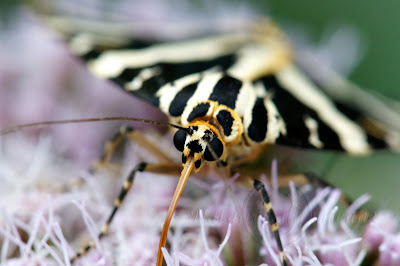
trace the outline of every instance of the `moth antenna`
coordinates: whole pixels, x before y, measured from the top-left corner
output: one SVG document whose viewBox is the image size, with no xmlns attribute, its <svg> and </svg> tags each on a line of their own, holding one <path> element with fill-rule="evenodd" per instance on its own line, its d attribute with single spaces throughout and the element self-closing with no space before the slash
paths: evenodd
<svg viewBox="0 0 400 266">
<path fill-rule="evenodd" d="M 38 122 L 25 124 L 7 128 L 0 130 L 0 136 L 5 135 L 27 128 L 44 126 L 51 125 L 58 125 L 76 123 L 87 123 L 91 122 L 110 121 L 129 121 L 140 122 L 150 124 L 167 127 L 171 127 L 183 130 L 191 135 L 193 133 L 190 129 L 166 122 L 162 122 L 145 119 L 136 118 L 130 117 L 104 117 L 100 118 L 96 118 L 78 119 L 60 120 L 56 120 L 43 122 Z"/>
</svg>

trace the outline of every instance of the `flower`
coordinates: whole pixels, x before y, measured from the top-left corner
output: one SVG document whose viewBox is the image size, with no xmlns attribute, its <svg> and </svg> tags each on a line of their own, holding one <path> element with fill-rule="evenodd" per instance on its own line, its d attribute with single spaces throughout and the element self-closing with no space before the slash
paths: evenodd
<svg viewBox="0 0 400 266">
<path fill-rule="evenodd" d="M 18 136 L 9 136 L 2 139 L 0 174 L 2 184 L 0 230 L 2 262 L 6 265 L 20 265 L 32 263 L 51 265 L 69 265 L 69 260 L 77 249 L 92 241 L 96 244 L 94 249 L 76 261 L 76 265 L 146 265 L 155 263 L 159 235 L 167 208 L 177 179 L 146 173 L 138 173 L 131 191 L 110 227 L 110 234 L 99 240 L 99 228 L 106 219 L 112 207 L 112 200 L 118 193 L 123 178 L 131 167 L 131 163 L 139 160 L 136 152 L 126 154 L 126 162 L 120 171 L 99 171 L 93 174 L 74 168 L 72 162 L 62 157 L 57 153 L 53 143 L 46 137 L 37 144 Z M 210 174 L 210 180 L 192 177 L 186 187 L 171 225 L 167 243 L 169 248 L 163 250 L 167 265 L 213 265 L 263 263 L 270 265 L 280 265 L 275 239 L 270 231 L 266 216 L 261 207 L 261 200 L 258 193 L 237 185 L 240 175 L 223 181 Z M 398 260 L 398 219 L 388 211 L 380 212 L 366 224 L 363 230 L 357 230 L 355 212 L 370 198 L 363 196 L 348 207 L 344 215 L 340 216 L 338 210 L 341 190 L 328 187 L 318 189 L 308 185 L 296 189 L 291 182 L 289 196 L 282 194 L 277 187 L 278 182 L 276 160 L 272 165 L 272 185 L 266 185 L 278 219 L 284 249 L 290 265 L 359 265 L 365 260 L 371 259 L 370 254 L 375 254 L 380 265 L 388 265 Z M 252 229 L 252 218 L 257 218 L 256 226 L 262 239 L 258 242 L 257 232 Z M 262 245 L 256 253 L 257 242 Z"/>
</svg>

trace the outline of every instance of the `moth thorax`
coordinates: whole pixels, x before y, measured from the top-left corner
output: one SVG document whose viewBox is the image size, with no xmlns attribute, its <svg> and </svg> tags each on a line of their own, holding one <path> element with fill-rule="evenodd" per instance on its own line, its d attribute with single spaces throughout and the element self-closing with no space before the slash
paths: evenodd
<svg viewBox="0 0 400 266">
<path fill-rule="evenodd" d="M 206 121 L 198 121 L 191 124 L 187 127 L 188 131 L 181 130 L 181 129 L 176 132 L 174 136 L 174 144 L 177 149 L 182 152 L 182 163 L 186 162 L 189 156 L 194 158 L 195 165 L 194 165 L 196 173 L 202 167 L 205 161 L 215 161 L 219 159 L 223 154 L 225 149 L 225 144 L 220 134 L 217 129 Z"/>
<path fill-rule="evenodd" d="M 186 107 L 182 115 L 181 121 L 183 125 L 187 125 L 195 123 L 197 121 L 204 121 L 204 122 L 212 125 L 218 129 L 221 136 L 224 142 L 228 145 L 232 145 L 237 144 L 240 140 L 242 136 L 243 132 L 243 127 L 242 120 L 235 111 L 225 105 L 219 104 L 218 102 L 207 100 L 190 105 Z"/>
</svg>

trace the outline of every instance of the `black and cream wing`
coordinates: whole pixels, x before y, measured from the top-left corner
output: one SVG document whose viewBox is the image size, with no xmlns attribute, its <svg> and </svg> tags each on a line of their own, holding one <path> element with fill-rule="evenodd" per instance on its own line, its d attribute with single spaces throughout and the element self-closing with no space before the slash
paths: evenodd
<svg viewBox="0 0 400 266">
<path fill-rule="evenodd" d="M 374 136 L 369 128 L 352 120 L 358 113 L 357 109 L 339 105 L 324 94 L 315 83 L 299 70 L 292 60 L 292 51 L 283 35 L 274 27 L 267 26 L 256 32 L 233 33 L 180 41 L 166 42 L 157 40 L 147 41 L 126 39 L 122 42 L 111 42 L 107 45 L 94 35 L 76 34 L 68 36 L 71 51 L 83 59 L 92 73 L 99 77 L 113 81 L 128 92 L 158 107 L 175 121 L 179 121 L 186 107 L 202 101 L 211 100 L 235 110 L 242 119 L 245 136 L 250 144 L 278 144 L 304 148 L 340 150 L 355 154 L 368 154 L 373 148 L 387 148 L 389 143 L 384 141 L 386 135 Z"/>
<path fill-rule="evenodd" d="M 68 38 L 71 51 L 85 61 L 90 71 L 97 76 L 114 82 L 130 93 L 160 108 L 160 97 L 163 92 L 173 93 L 175 91 L 177 95 L 176 100 L 171 106 L 171 110 L 165 110 L 166 114 L 172 116 L 180 116 L 179 111 L 173 110 L 179 108 L 193 93 L 194 89 L 206 72 L 225 71 L 233 64 L 237 55 L 236 51 L 246 40 L 242 34 L 215 36 L 193 40 L 186 40 L 177 42 L 145 41 L 134 39 L 128 39 L 115 45 L 104 45 L 96 35 L 83 34 L 76 34 Z"/>
<path fill-rule="evenodd" d="M 369 128 L 361 124 L 355 122 L 353 119 L 360 114 L 357 110 L 338 104 L 326 95 L 306 76 L 295 65 L 289 65 L 274 74 L 263 77 L 258 80 L 269 94 L 271 94 L 271 100 L 274 104 L 284 122 L 284 130 L 275 141 L 276 144 L 288 145 L 297 147 L 336 150 L 344 150 L 349 153 L 356 154 L 367 154 L 373 149 L 387 148 L 388 144 L 384 140 L 372 135 Z"/>
</svg>

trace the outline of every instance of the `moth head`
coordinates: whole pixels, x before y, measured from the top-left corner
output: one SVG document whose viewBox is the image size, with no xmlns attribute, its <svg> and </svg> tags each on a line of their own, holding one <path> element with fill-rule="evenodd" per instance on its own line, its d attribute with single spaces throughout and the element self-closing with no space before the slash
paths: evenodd
<svg viewBox="0 0 400 266">
<path fill-rule="evenodd" d="M 225 149 L 225 144 L 221 136 L 216 128 L 208 123 L 204 121 L 200 121 L 190 124 L 187 128 L 188 130 L 179 129 L 174 136 L 174 144 L 177 149 L 182 152 L 182 163 L 186 163 L 189 156 L 194 158 L 194 162 L 195 172 L 199 171 L 203 165 L 205 161 L 215 161 L 219 159 L 223 154 Z"/>
</svg>

